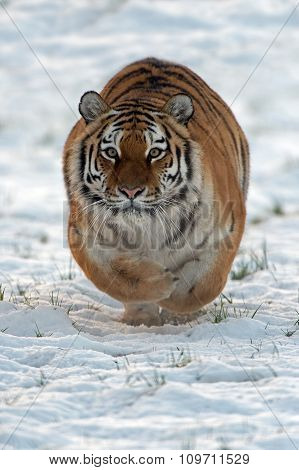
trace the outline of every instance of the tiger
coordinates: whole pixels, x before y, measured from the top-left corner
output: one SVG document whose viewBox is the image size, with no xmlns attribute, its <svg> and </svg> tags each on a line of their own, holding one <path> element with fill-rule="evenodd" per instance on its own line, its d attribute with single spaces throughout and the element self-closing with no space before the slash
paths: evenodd
<svg viewBox="0 0 299 470">
<path fill-rule="evenodd" d="M 166 323 L 184 323 L 198 317 L 223 290 L 244 231 L 249 177 L 249 147 L 246 137 L 228 105 L 192 69 L 180 64 L 151 57 L 127 65 L 109 80 L 101 92 L 87 91 L 81 98 L 79 105 L 80 119 L 68 134 L 63 153 L 63 171 L 69 206 L 68 229 L 68 241 L 72 255 L 87 277 L 99 290 L 120 302 L 124 307 L 120 321 L 135 326 L 144 325 L 149 327 Z"/>
</svg>

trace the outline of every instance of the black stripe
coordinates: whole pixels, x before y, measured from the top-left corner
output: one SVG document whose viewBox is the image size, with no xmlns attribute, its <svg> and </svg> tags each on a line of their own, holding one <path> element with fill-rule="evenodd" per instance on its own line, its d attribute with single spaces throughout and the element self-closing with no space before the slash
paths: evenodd
<svg viewBox="0 0 299 470">
<path fill-rule="evenodd" d="M 155 134 L 157 134 L 156 130 L 150 126 L 149 125 L 147 129 L 149 130 Z"/>
<path fill-rule="evenodd" d="M 93 153 L 94 146 L 92 143 L 89 149 L 88 159 L 89 167 L 89 173 L 92 173 L 91 166 L 92 153 Z"/>
<path fill-rule="evenodd" d="M 138 106 L 137 100 L 135 99 L 131 99 L 133 100 L 125 100 L 119 104 L 115 106 L 114 107 L 113 109 L 117 111 L 128 110 L 132 109 L 133 106 L 136 107 Z"/>
<path fill-rule="evenodd" d="M 100 141 L 97 144 L 97 148 L 94 161 L 95 170 L 98 172 L 100 172 L 99 163 L 99 158 L 101 154 Z"/>
<path fill-rule="evenodd" d="M 112 142 L 112 141 L 107 139 L 105 135 L 102 140 L 102 141 L 104 144 L 108 144 Z"/>
<path fill-rule="evenodd" d="M 187 168 L 187 179 L 190 181 L 193 175 L 193 169 L 191 159 L 191 147 L 189 142 L 187 141 L 185 141 L 185 160 Z"/>
<path fill-rule="evenodd" d="M 134 91 L 138 89 L 141 89 L 148 92 L 147 88 L 145 87 L 145 83 L 143 82 L 136 82 L 136 83 L 120 93 L 114 99 L 115 103 L 116 102 L 123 96 L 132 91 Z M 167 93 L 164 91 L 159 90 L 159 94 L 164 96 L 166 97 L 168 97 L 172 96 L 171 94 Z"/>
<path fill-rule="evenodd" d="M 157 113 L 161 112 L 161 109 L 156 106 L 150 102 L 143 99 L 140 99 L 138 102 L 138 106 L 139 106 L 143 109 L 145 109 L 156 114 Z"/>
<path fill-rule="evenodd" d="M 101 176 L 93 174 L 92 177 L 93 180 L 96 180 L 101 181 L 102 177 L 101 179 Z"/>
<path fill-rule="evenodd" d="M 177 198 L 180 200 L 184 200 L 186 199 L 186 195 L 188 191 L 188 189 L 187 185 L 184 185 L 181 189 L 180 187 L 179 193 L 178 191 Z"/>
<path fill-rule="evenodd" d="M 118 120 L 123 118 L 126 117 L 133 116 L 131 115 L 143 116 L 150 120 L 150 121 L 155 122 L 155 120 L 153 116 L 148 113 L 141 110 L 135 109 L 131 110 L 118 114 L 117 118 L 113 121 L 116 125 L 118 121 Z"/>
<path fill-rule="evenodd" d="M 162 138 L 157 140 L 153 143 L 164 143 L 165 142 L 165 138 L 164 137 L 160 137 Z"/>
<path fill-rule="evenodd" d="M 242 167 L 243 172 L 242 183 L 242 187 L 244 193 L 246 191 L 247 179 L 247 168 L 246 159 L 247 153 L 244 147 L 242 138 L 240 138 L 240 147 L 241 151 Z"/>
<path fill-rule="evenodd" d="M 110 87 L 108 91 L 105 95 L 105 99 L 107 99 L 111 93 L 119 84 L 125 80 L 130 79 L 133 77 L 138 77 L 139 75 L 146 74 L 150 73 L 150 70 L 143 67 L 138 67 L 138 69 L 130 70 L 132 71 L 125 73 L 127 74 L 122 75 L 116 79 L 112 78 L 111 85 L 109 85 Z"/>
<path fill-rule="evenodd" d="M 97 152 L 97 156 L 95 158 L 94 163 L 95 169 L 98 173 L 100 171 L 98 165 L 98 157 L 97 159 L 98 154 Z"/>
<path fill-rule="evenodd" d="M 231 225 L 229 231 L 232 232 L 233 232 L 235 225 L 235 218 L 234 213 L 232 210 L 231 216 L 232 220 L 231 221 Z"/>
<path fill-rule="evenodd" d="M 128 119 L 124 119 L 117 122 L 115 123 L 119 126 L 121 126 L 126 123 L 131 123 L 135 121 L 135 119 L 134 118 L 130 118 Z"/>
<path fill-rule="evenodd" d="M 116 133 L 117 132 L 121 130 L 123 130 L 123 128 L 121 127 L 116 127 L 118 128 L 114 128 L 113 131 L 114 132 Z"/>
<path fill-rule="evenodd" d="M 98 195 L 93 194 L 88 187 L 84 184 L 81 187 L 81 193 L 85 196 L 92 202 L 97 202 L 102 201 L 102 197 Z"/>
<path fill-rule="evenodd" d="M 169 139 L 173 136 L 171 134 L 165 125 L 162 126 L 163 128 L 167 138 Z"/>
<path fill-rule="evenodd" d="M 124 119 L 122 120 L 117 122 L 116 124 L 119 126 L 121 126 L 128 123 L 143 123 L 148 125 L 149 126 L 153 125 L 151 124 L 153 123 L 146 120 L 143 120 L 138 118 L 132 117 L 134 118 Z"/>
<path fill-rule="evenodd" d="M 81 144 L 79 156 L 80 176 L 81 179 L 85 178 L 84 177 L 85 164 L 86 160 L 85 151 L 85 142 L 84 140 Z"/>
<path fill-rule="evenodd" d="M 180 148 L 176 146 L 175 149 L 178 164 L 178 168 L 176 173 L 172 176 L 173 175 L 168 175 L 167 177 L 167 181 L 171 180 L 172 182 L 172 183 L 176 181 L 176 185 L 178 185 L 182 182 L 181 171 L 181 152 Z"/>
<path fill-rule="evenodd" d="M 113 109 L 123 111 L 128 111 L 132 109 L 132 107 L 142 107 L 142 109 L 146 109 L 150 111 L 156 112 L 159 110 L 154 105 L 149 102 L 145 100 L 140 99 L 138 99 L 133 100 L 128 100 L 121 102 L 121 104 L 115 106 Z"/>
</svg>

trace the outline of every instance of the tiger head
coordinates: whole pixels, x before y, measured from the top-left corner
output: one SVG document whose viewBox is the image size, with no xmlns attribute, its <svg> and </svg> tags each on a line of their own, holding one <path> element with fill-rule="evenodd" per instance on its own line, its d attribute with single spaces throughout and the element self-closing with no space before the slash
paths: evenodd
<svg viewBox="0 0 299 470">
<path fill-rule="evenodd" d="M 198 146 L 190 137 L 187 125 L 193 113 L 192 99 L 187 94 L 179 94 L 172 97 L 160 109 L 149 103 L 145 104 L 140 100 L 130 101 L 111 108 L 97 92 L 89 91 L 82 96 L 79 106 L 79 110 L 86 123 L 86 127 L 78 142 L 76 162 L 72 172 L 76 180 L 76 191 L 84 198 L 86 204 L 93 204 L 106 209 L 109 208 L 114 215 L 120 214 L 124 216 L 137 215 L 154 215 L 157 207 L 166 207 L 187 199 L 187 193 L 199 185 L 192 184 L 198 177 Z"/>
</svg>

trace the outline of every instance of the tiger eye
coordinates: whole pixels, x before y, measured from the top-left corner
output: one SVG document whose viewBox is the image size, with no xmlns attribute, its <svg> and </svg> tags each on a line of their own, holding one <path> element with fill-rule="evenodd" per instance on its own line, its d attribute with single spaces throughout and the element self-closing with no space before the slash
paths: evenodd
<svg viewBox="0 0 299 470">
<path fill-rule="evenodd" d="M 149 153 L 150 157 L 155 158 L 159 156 L 161 154 L 162 150 L 158 148 L 152 148 Z"/>
<path fill-rule="evenodd" d="M 114 158 L 118 155 L 116 150 L 114 149 L 116 148 L 111 147 L 105 150 L 105 151 L 107 155 L 108 156 L 112 158 Z"/>
</svg>

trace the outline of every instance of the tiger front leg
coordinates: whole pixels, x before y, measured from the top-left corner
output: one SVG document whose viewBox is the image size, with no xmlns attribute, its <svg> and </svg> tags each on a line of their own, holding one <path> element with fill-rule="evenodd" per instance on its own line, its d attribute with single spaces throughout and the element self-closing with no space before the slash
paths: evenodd
<svg viewBox="0 0 299 470">
<path fill-rule="evenodd" d="M 169 316 L 173 316 L 185 322 L 193 319 L 196 312 L 200 313 L 200 309 L 214 300 L 220 294 L 224 287 L 234 259 L 239 246 L 244 226 L 245 214 L 243 211 L 240 215 L 240 222 L 236 224 L 234 232 L 220 241 L 215 237 L 213 238 L 214 242 L 206 245 L 205 248 L 197 252 L 194 260 L 186 262 L 180 269 L 173 272 L 180 280 L 177 287 L 168 298 L 160 301 L 159 304 L 166 312 Z"/>
<path fill-rule="evenodd" d="M 214 299 L 220 293 L 224 286 L 226 279 L 224 272 L 222 263 L 212 265 L 213 267 L 207 268 L 209 258 L 198 260 L 196 259 L 188 262 L 179 269 L 175 273 L 179 280 L 175 288 L 169 297 L 159 301 L 157 305 L 147 303 L 139 304 L 134 303 L 126 304 L 125 311 L 122 321 L 135 326 L 143 324 L 147 326 L 170 324 L 177 324 L 189 322 L 198 318 L 200 309 Z"/>
<path fill-rule="evenodd" d="M 227 277 L 228 269 L 220 263 L 213 263 L 211 267 L 199 260 L 193 260 L 188 262 L 179 270 L 174 273 L 180 278 L 177 287 L 170 297 L 159 302 L 159 304 L 162 308 L 162 316 L 165 317 L 164 322 L 168 322 L 172 320 L 178 323 L 183 323 L 195 319 L 198 315 L 201 308 L 216 298 L 222 290 L 225 284 Z"/>
<path fill-rule="evenodd" d="M 109 282 L 109 294 L 126 304 L 137 303 L 156 303 L 160 300 L 169 297 L 174 290 L 179 279 L 171 271 L 160 264 L 147 258 L 137 258 L 129 256 L 117 256 L 110 262 L 109 267 L 111 274 L 115 280 L 114 285 Z"/>
<path fill-rule="evenodd" d="M 113 254 L 104 256 L 102 250 L 96 250 L 85 245 L 80 231 L 73 228 L 71 223 L 69 226 L 69 243 L 73 256 L 86 275 L 99 289 L 123 303 L 156 303 L 160 300 L 169 297 L 177 285 L 178 279 L 171 271 L 162 265 L 147 258 L 133 256 L 129 254 Z"/>
</svg>

